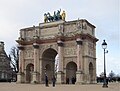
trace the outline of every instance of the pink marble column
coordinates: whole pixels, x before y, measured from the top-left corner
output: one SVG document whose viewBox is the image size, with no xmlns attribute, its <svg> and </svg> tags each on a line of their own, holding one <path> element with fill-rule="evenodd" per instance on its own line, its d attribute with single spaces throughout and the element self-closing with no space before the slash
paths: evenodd
<svg viewBox="0 0 120 91">
<path fill-rule="evenodd" d="M 21 45 L 18 46 L 19 52 L 19 72 L 24 72 L 24 52 L 23 54 L 24 47 Z"/>
<path fill-rule="evenodd" d="M 83 66 L 82 61 L 83 61 L 82 56 L 82 51 L 81 53 L 82 47 L 81 49 L 82 44 L 82 40 L 79 38 L 76 39 L 77 45 L 77 66 L 76 79 L 76 84 L 80 84 L 83 83 L 83 73 L 82 64 Z"/>
<path fill-rule="evenodd" d="M 34 72 L 37 72 L 38 68 L 37 70 L 37 65 L 39 61 L 39 44 L 35 43 L 33 44 L 34 50 Z"/>
<path fill-rule="evenodd" d="M 63 42 L 61 40 L 57 42 L 58 46 L 58 52 L 59 62 L 59 66 L 57 67 L 59 67 L 58 71 L 63 71 Z"/>
<path fill-rule="evenodd" d="M 57 43 L 58 45 L 58 50 L 59 64 L 59 68 L 57 74 L 57 83 L 60 84 L 64 82 L 64 78 L 63 69 L 63 43 L 60 39 Z"/>
<path fill-rule="evenodd" d="M 79 38 L 76 39 L 77 45 L 77 71 L 80 71 L 81 70 L 82 62 L 82 55 L 81 53 L 80 55 L 81 51 L 82 40 Z"/>
<path fill-rule="evenodd" d="M 39 44 L 35 43 L 33 43 L 34 51 L 34 72 L 32 74 L 32 79 L 31 83 L 39 83 L 39 71 L 38 73 L 39 69 L 39 64 L 38 66 L 39 62 Z"/>
<path fill-rule="evenodd" d="M 25 78 L 24 73 L 24 47 L 21 45 L 18 46 L 19 52 L 19 73 L 17 75 L 17 83 L 24 83 L 25 81 L 25 80 L 24 76 Z"/>
<path fill-rule="evenodd" d="M 80 60 L 81 62 L 80 57 L 80 45 L 77 45 L 77 69 L 79 72 L 81 67 Z"/>
</svg>

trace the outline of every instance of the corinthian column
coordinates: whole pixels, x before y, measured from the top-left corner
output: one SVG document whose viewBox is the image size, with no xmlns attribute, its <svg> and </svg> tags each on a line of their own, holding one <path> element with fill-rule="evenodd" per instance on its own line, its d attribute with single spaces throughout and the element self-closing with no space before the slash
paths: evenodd
<svg viewBox="0 0 120 91">
<path fill-rule="evenodd" d="M 17 75 L 17 83 L 23 83 L 25 81 L 24 76 L 24 50 L 23 52 L 24 48 L 22 45 L 20 45 L 18 46 L 19 52 L 19 73 Z"/>
<path fill-rule="evenodd" d="M 77 71 L 80 71 L 82 64 L 82 54 L 80 54 L 82 47 L 81 49 L 82 44 L 82 40 L 79 38 L 78 37 L 76 41 L 77 43 Z"/>
<path fill-rule="evenodd" d="M 39 78 L 38 74 L 39 75 L 38 73 L 39 69 L 39 64 L 38 66 L 39 62 L 39 44 L 35 43 L 33 43 L 34 51 L 34 66 L 33 79 L 32 83 L 36 83 L 37 82 L 38 84 L 39 80 L 38 78 Z"/>
<path fill-rule="evenodd" d="M 58 66 L 57 79 L 57 83 L 61 83 L 59 84 L 63 83 L 64 80 L 63 75 L 63 41 L 60 40 L 57 42 L 58 46 L 58 54 L 59 60 L 58 64 L 59 62 Z"/>
<path fill-rule="evenodd" d="M 58 67 L 59 67 L 58 71 L 63 71 L 63 42 L 61 41 L 59 41 L 57 42 L 58 46 L 58 53 L 59 61 L 58 64 L 59 62 Z"/>
<path fill-rule="evenodd" d="M 83 58 L 82 60 L 82 51 L 81 53 L 82 49 L 81 47 L 82 45 L 82 40 L 79 38 L 78 37 L 76 41 L 77 43 L 77 69 L 76 76 L 77 80 L 76 78 L 76 83 L 82 83 L 83 79 L 82 68 L 83 63 L 82 65 Z"/>
<path fill-rule="evenodd" d="M 37 72 L 37 65 L 39 61 L 39 45 L 36 43 L 33 44 L 34 50 L 34 72 Z"/>
</svg>

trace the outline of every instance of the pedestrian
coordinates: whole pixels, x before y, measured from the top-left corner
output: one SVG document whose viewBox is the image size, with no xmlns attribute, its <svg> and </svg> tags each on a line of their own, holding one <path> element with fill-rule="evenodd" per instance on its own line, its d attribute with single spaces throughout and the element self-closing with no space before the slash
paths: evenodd
<svg viewBox="0 0 120 91">
<path fill-rule="evenodd" d="M 75 85 L 75 78 L 73 76 L 71 80 L 73 85 L 74 83 Z"/>
<path fill-rule="evenodd" d="M 48 77 L 49 76 L 45 75 L 45 86 L 48 87 L 49 86 L 48 83 Z"/>
<path fill-rule="evenodd" d="M 69 78 L 66 78 L 66 84 L 69 84 Z"/>
<path fill-rule="evenodd" d="M 52 81 L 52 86 L 55 87 L 56 80 L 55 76 L 53 76 Z"/>
</svg>

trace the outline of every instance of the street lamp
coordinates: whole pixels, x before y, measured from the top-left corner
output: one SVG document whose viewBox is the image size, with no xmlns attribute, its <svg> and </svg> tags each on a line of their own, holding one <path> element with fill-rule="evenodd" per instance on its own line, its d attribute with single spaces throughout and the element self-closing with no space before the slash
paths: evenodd
<svg viewBox="0 0 120 91">
<path fill-rule="evenodd" d="M 106 88 L 108 87 L 108 84 L 106 78 L 106 70 L 105 57 L 105 53 L 108 53 L 108 51 L 105 51 L 105 50 L 107 47 L 107 42 L 106 44 L 105 40 L 103 40 L 102 47 L 104 50 L 104 77 L 103 87 Z"/>
</svg>

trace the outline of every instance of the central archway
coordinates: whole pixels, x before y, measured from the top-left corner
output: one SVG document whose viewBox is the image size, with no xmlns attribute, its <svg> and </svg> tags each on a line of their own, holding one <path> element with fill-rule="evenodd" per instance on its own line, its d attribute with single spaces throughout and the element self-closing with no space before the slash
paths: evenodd
<svg viewBox="0 0 120 91">
<path fill-rule="evenodd" d="M 48 49 L 43 52 L 42 59 L 42 80 L 44 83 L 45 79 L 45 73 L 48 77 L 49 82 L 51 82 L 52 76 L 55 75 L 55 58 L 57 54 L 57 51 L 51 48 Z"/>
</svg>

